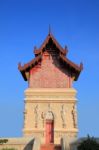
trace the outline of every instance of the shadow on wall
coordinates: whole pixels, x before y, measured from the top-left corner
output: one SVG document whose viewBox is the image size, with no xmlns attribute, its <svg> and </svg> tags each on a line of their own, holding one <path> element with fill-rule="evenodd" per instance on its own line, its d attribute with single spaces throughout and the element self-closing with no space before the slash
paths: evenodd
<svg viewBox="0 0 99 150">
<path fill-rule="evenodd" d="M 33 150 L 34 144 L 34 140 L 36 139 L 31 139 L 33 140 L 29 141 L 29 144 L 28 142 L 24 148 L 24 150 Z"/>
</svg>

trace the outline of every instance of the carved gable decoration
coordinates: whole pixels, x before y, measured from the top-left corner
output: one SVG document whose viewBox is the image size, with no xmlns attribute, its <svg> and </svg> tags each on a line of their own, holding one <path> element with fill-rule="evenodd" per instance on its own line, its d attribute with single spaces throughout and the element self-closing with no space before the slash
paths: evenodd
<svg viewBox="0 0 99 150">
<path fill-rule="evenodd" d="M 19 64 L 18 68 L 22 75 L 25 81 L 30 81 L 30 86 L 31 88 L 31 83 L 34 84 L 34 79 L 35 81 L 39 79 L 42 80 L 40 75 L 40 73 L 43 77 L 46 74 L 46 76 L 42 79 L 44 80 L 45 78 L 46 83 L 46 85 L 48 80 L 48 85 L 51 81 L 49 78 L 52 77 L 52 81 L 53 83 L 55 80 L 55 75 L 57 79 L 57 81 L 61 80 L 62 77 L 64 81 L 64 84 L 66 84 L 65 81 L 65 75 L 67 79 L 67 77 L 69 77 L 68 80 L 69 83 L 67 84 L 71 84 L 69 80 L 70 77 L 72 81 L 75 80 L 75 81 L 78 79 L 79 75 L 83 68 L 82 62 L 79 66 L 68 59 L 66 53 L 67 55 L 67 51 L 68 53 L 67 47 L 63 48 L 61 46 L 54 37 L 51 33 L 49 33 L 45 40 L 39 49 L 35 48 L 34 50 L 35 58 L 26 64 L 22 66 L 23 65 Z M 61 86 L 61 82 L 59 85 L 55 85 L 58 83 L 56 83 L 51 86 L 53 87 L 66 87 L 62 84 Z M 38 80 L 36 84 L 35 84 L 35 87 L 41 87 L 42 81 L 39 82 L 39 85 L 37 85 L 38 84 Z M 39 75 L 38 74 L 37 72 L 40 72 Z M 48 72 L 50 73 L 46 73 L 47 72 Z M 38 75 L 39 77 L 37 78 Z M 46 87 L 48 86 L 43 86 Z M 56 76 L 55 74 L 56 72 Z M 67 83 L 67 80 L 66 81 Z"/>
</svg>

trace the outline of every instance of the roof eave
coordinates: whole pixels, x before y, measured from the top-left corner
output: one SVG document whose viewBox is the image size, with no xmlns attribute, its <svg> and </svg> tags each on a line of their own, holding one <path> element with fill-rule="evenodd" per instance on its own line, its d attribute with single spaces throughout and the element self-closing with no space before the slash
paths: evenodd
<svg viewBox="0 0 99 150">
<path fill-rule="evenodd" d="M 77 81 L 80 74 L 83 69 L 83 65 L 84 64 L 80 63 L 80 66 L 79 66 L 68 59 L 62 55 L 60 55 L 60 57 L 64 63 L 65 62 L 68 66 L 69 64 L 70 68 L 72 68 L 74 71 L 74 76 L 75 76 L 74 80 Z"/>
</svg>

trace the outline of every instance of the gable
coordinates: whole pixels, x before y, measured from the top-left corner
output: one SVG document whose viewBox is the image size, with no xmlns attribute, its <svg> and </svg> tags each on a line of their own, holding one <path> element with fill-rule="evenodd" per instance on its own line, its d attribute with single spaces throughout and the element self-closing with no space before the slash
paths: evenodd
<svg viewBox="0 0 99 150">
<path fill-rule="evenodd" d="M 30 88 L 60 88 L 58 87 L 63 88 L 69 88 L 71 83 L 70 82 L 72 80 L 70 72 L 69 73 L 68 69 L 64 68 L 60 61 L 56 58 L 51 56 L 49 53 L 45 52 L 44 51 L 42 58 L 40 65 L 41 66 L 36 65 L 35 67 L 31 68 L 30 72 L 29 85 Z"/>
<path fill-rule="evenodd" d="M 39 49 L 36 49 L 34 50 L 35 58 L 26 64 L 22 66 L 21 64 L 18 65 L 18 69 L 19 69 L 25 81 L 29 80 L 30 70 L 40 63 L 41 62 L 44 55 L 46 55 L 47 58 L 47 55 L 52 56 L 53 60 L 58 59 L 56 60 L 60 62 L 58 63 L 61 63 L 61 68 L 62 66 L 61 70 L 62 69 L 64 68 L 67 72 L 67 69 L 69 73 L 70 71 L 71 77 L 72 78 L 76 81 L 78 78 L 83 68 L 83 64 L 81 62 L 80 65 L 78 65 L 69 60 L 66 56 L 67 52 L 67 48 L 63 49 L 60 45 L 56 40 L 52 34 L 48 34 L 47 38 L 45 40 Z"/>
<path fill-rule="evenodd" d="M 68 47 L 62 48 L 61 46 L 57 41 L 52 34 L 48 34 L 48 35 L 39 49 L 35 49 L 34 52 L 35 56 L 37 56 L 43 52 L 51 48 L 54 50 L 56 50 L 56 54 L 58 52 L 64 54 L 62 55 L 66 55 L 68 51 L 67 48 Z"/>
</svg>

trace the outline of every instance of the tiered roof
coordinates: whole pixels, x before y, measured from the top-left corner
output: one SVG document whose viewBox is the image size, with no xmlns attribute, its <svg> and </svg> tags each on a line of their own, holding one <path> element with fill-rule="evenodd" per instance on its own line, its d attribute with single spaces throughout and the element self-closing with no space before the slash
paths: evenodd
<svg viewBox="0 0 99 150">
<path fill-rule="evenodd" d="M 79 75 L 83 68 L 83 64 L 81 62 L 80 65 L 78 65 L 69 60 L 66 55 L 68 51 L 67 48 L 68 47 L 62 48 L 61 46 L 54 37 L 51 33 L 49 33 L 45 40 L 39 49 L 34 49 L 35 58 L 31 60 L 31 61 L 26 64 L 22 66 L 21 63 L 19 63 L 18 68 L 22 75 L 25 81 L 29 80 L 27 79 L 27 75 L 26 75 L 29 70 L 39 63 L 42 59 L 42 56 L 43 54 L 46 50 L 46 45 L 50 42 L 48 41 L 52 41 L 56 48 L 56 51 L 60 52 L 59 53 L 59 57 L 58 55 L 59 60 L 63 63 L 65 68 L 67 69 L 67 68 L 71 70 L 72 74 L 72 77 L 73 75 L 75 82 L 78 79 Z"/>
</svg>

